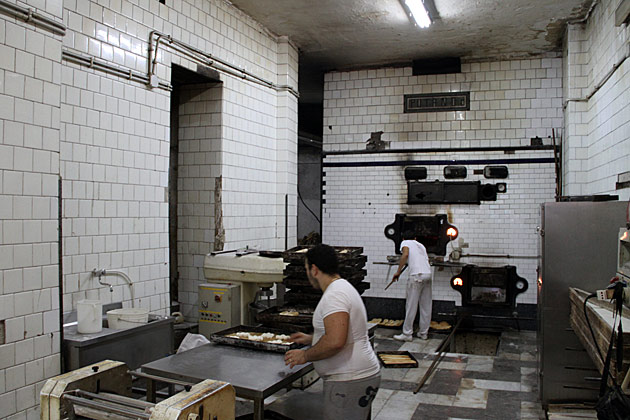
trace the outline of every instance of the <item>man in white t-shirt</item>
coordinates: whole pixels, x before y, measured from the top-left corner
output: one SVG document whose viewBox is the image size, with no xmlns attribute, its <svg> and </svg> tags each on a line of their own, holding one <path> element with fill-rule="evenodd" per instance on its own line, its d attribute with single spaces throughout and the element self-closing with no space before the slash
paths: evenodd
<svg viewBox="0 0 630 420">
<path fill-rule="evenodd" d="M 407 264 L 409 269 L 409 277 L 406 288 L 405 320 L 403 325 L 402 334 L 394 335 L 393 338 L 400 341 L 411 341 L 413 333 L 413 324 L 419 307 L 420 315 L 418 337 L 424 340 L 428 339 L 428 333 L 430 325 L 432 310 L 432 271 L 429 262 L 428 255 L 424 246 L 416 240 L 416 234 L 412 231 L 404 231 L 400 248 L 402 255 L 399 262 L 398 272 L 393 276 L 393 281 L 398 281 L 405 265 Z"/>
<path fill-rule="evenodd" d="M 368 339 L 367 314 L 362 300 L 355 288 L 338 274 L 338 262 L 335 250 L 330 246 L 322 244 L 310 249 L 306 254 L 305 265 L 307 276 L 312 286 L 324 292 L 313 314 L 314 335 L 295 333 L 291 337 L 294 342 L 313 346 L 305 350 L 289 350 L 285 355 L 285 363 L 291 367 L 312 361 L 315 369 L 324 382 L 324 420 L 365 420 L 370 418 L 371 406 L 380 384 L 380 365 Z"/>
</svg>

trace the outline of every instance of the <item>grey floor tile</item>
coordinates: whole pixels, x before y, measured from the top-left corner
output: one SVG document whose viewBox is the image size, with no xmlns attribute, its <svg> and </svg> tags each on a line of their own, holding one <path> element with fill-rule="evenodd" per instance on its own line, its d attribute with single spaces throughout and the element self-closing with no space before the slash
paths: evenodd
<svg viewBox="0 0 630 420">
<path fill-rule="evenodd" d="M 461 381 L 463 377 L 463 371 L 459 370 L 438 370 L 433 377 L 432 382 L 421 389 L 423 393 L 451 395 L 456 395 L 460 386 Z"/>
</svg>

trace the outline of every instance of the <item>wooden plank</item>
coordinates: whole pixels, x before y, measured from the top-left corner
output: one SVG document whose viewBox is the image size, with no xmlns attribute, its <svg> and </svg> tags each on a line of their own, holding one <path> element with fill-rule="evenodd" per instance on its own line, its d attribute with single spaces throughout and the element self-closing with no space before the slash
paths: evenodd
<svg viewBox="0 0 630 420">
<path fill-rule="evenodd" d="M 570 324 L 582 344 L 593 361 L 599 372 L 603 373 L 604 362 L 600 357 L 596 347 L 597 345 L 603 357 L 605 357 L 610 341 L 612 330 L 612 305 L 608 302 L 591 299 L 587 305 L 586 311 L 595 336 L 595 341 L 589 329 L 584 312 L 584 301 L 589 293 L 579 289 L 569 288 L 570 308 Z M 626 375 L 630 366 L 630 332 L 624 332 L 624 357 L 622 369 L 617 378 L 620 382 Z M 594 308 L 603 308 L 611 313 L 609 318 L 606 313 L 605 318 Z M 613 357 L 611 365 L 611 371 L 614 372 L 616 368 L 616 361 Z"/>
</svg>

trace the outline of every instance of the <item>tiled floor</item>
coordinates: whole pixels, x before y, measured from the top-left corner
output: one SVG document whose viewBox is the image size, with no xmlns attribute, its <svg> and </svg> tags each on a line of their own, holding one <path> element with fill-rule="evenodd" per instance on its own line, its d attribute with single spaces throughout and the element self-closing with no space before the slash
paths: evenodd
<svg viewBox="0 0 630 420">
<path fill-rule="evenodd" d="M 536 341 L 535 331 L 502 332 L 496 357 L 447 353 L 429 379 L 417 394 L 413 392 L 431 364 L 435 355 L 435 351 L 445 336 L 440 334 L 431 334 L 429 340 L 425 341 L 416 338 L 411 342 L 401 343 L 390 338 L 398 331 L 379 328 L 376 333 L 375 351 L 402 350 L 410 351 L 419 362 L 419 368 L 383 368 L 381 388 L 373 404 L 373 420 L 448 419 L 542 419 L 544 415 L 538 398 L 535 355 Z"/>
<path fill-rule="evenodd" d="M 508 331 L 501 334 L 496 356 L 481 356 L 466 354 L 447 353 L 417 395 L 413 392 L 433 361 L 435 351 L 446 335 L 431 333 L 427 341 L 414 337 L 412 342 L 401 342 L 393 340 L 392 336 L 401 330 L 378 328 L 375 337 L 375 351 L 407 350 L 420 362 L 418 368 L 383 368 L 381 386 L 373 404 L 372 420 L 430 420 L 499 419 L 504 420 L 545 418 L 538 396 L 536 374 L 536 333 L 531 331 Z M 322 380 L 318 381 L 304 391 L 293 390 L 288 393 L 280 392 L 265 401 L 268 408 L 296 420 L 319 420 L 321 416 L 321 406 Z M 251 411 L 251 403 L 242 400 L 237 402 L 237 416 Z"/>
</svg>

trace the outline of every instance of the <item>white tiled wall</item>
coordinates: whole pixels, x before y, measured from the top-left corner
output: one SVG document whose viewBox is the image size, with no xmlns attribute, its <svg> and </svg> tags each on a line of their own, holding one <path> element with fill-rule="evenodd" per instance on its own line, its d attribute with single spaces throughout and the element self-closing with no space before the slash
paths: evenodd
<svg viewBox="0 0 630 420">
<path fill-rule="evenodd" d="M 328 243 L 363 247 L 368 257 L 368 277 L 371 287 L 364 295 L 378 297 L 404 297 L 404 283 L 392 286 L 386 293 L 387 266 L 372 263 L 386 261 L 386 256 L 394 254 L 394 243 L 384 236 L 384 227 L 393 222 L 396 213 L 415 215 L 448 214 L 451 222 L 459 228 L 461 239 L 470 245 L 463 253 L 512 255 L 521 258 L 464 258 L 463 262 L 497 265 L 516 265 L 518 274 L 529 281 L 531 288 L 518 299 L 518 303 L 536 303 L 535 275 L 538 240 L 535 228 L 539 222 L 539 205 L 555 198 L 555 172 L 552 151 L 518 151 L 513 154 L 498 152 L 439 152 L 445 148 L 520 146 L 529 145 L 531 137 L 540 136 L 548 146 L 553 129 L 560 133 L 563 126 L 562 105 L 562 59 L 557 56 L 537 59 L 462 64 L 462 74 L 411 76 L 411 68 L 396 68 L 330 73 L 325 76 L 324 129 L 324 147 L 327 152 L 363 150 L 371 132 L 383 131 L 382 139 L 390 142 L 390 148 L 436 148 L 434 153 L 328 155 L 324 161 L 326 202 L 323 211 L 323 240 Z M 405 161 L 409 160 L 447 161 L 470 160 L 505 160 L 510 174 L 507 180 L 507 193 L 499 194 L 496 202 L 483 202 L 479 205 L 406 205 L 407 189 L 402 166 L 348 167 L 330 167 L 330 163 Z M 404 114 L 403 94 L 471 91 L 471 111 Z M 436 271 L 433 289 L 434 299 L 460 302 L 459 294 L 450 288 L 448 281 L 458 271 L 447 269 Z M 482 169 L 486 164 L 466 164 L 469 176 L 466 181 L 497 182 L 472 173 L 476 169 Z M 428 180 L 443 179 L 443 165 L 428 164 Z M 532 163 L 510 163 L 511 159 L 533 159 Z"/>
<path fill-rule="evenodd" d="M 142 86 L 65 62 L 63 69 L 61 96 L 61 174 L 63 182 L 64 311 L 72 310 L 80 299 L 97 299 L 104 303 L 123 301 L 125 306 L 131 306 L 131 290 L 122 277 L 106 276 L 103 281 L 115 285 L 112 293 L 90 274 L 93 269 L 122 271 L 128 274 L 133 283 L 134 305 L 163 313 L 168 306 L 167 268 L 165 264 L 168 246 L 168 206 L 166 193 L 168 168 L 168 152 L 169 99 L 163 90 L 150 91 Z"/>
<path fill-rule="evenodd" d="M 567 127 L 564 164 L 568 171 L 565 181 L 565 187 L 571 194 L 618 194 L 622 200 L 630 199 L 630 188 L 615 190 L 617 174 L 630 170 L 630 106 L 630 59 L 622 60 L 630 54 L 630 32 L 628 25 L 614 26 L 614 16 L 620 0 L 605 0 L 598 3 L 586 24 L 570 26 L 564 53 L 568 70 L 565 82 L 569 89 L 568 102 L 565 112 Z M 616 66 L 616 71 L 610 75 Z"/>
<path fill-rule="evenodd" d="M 68 26 L 64 39 L 0 13 L 0 243 L 0 319 L 5 322 L 7 344 L 0 345 L 0 418 L 37 418 L 38 391 L 45 379 L 59 372 L 58 221 L 58 179 L 62 176 L 63 258 L 63 310 L 74 309 L 77 300 L 86 297 L 132 305 L 130 289 L 120 277 L 108 276 L 102 280 L 115 285 L 112 293 L 90 275 L 93 268 L 126 272 L 134 283 L 134 304 L 162 314 L 168 310 L 168 180 L 170 93 L 63 59 L 63 50 L 111 63 L 122 69 L 147 74 L 149 33 L 155 29 L 270 81 L 297 87 L 297 48 L 272 34 L 224 0 L 160 2 L 151 0 L 102 2 L 78 0 L 30 0 L 19 3 L 32 7 Z M 222 125 L 216 134 L 223 149 L 216 163 L 222 163 L 226 247 L 246 244 L 277 249 L 284 245 L 284 195 L 290 196 L 290 233 L 295 236 L 296 135 L 297 100 L 293 95 L 222 73 L 223 90 L 221 98 Z M 195 70 L 196 64 L 161 45 L 158 55 L 157 74 L 163 82 L 170 82 L 171 62 Z M 197 271 L 213 239 L 209 229 L 186 244 L 185 259 Z M 216 177 L 216 166 L 210 164 L 208 178 Z M 190 229 L 183 229 L 180 236 L 189 240 Z"/>
<path fill-rule="evenodd" d="M 39 393 L 46 377 L 59 373 L 60 366 L 58 232 L 58 196 L 60 129 L 61 38 L 3 14 L 0 18 L 0 319 L 5 325 L 5 344 L 0 344 L 0 419 L 38 418 Z M 61 4 L 56 1 L 37 1 L 37 12 L 61 21 Z"/>
</svg>

